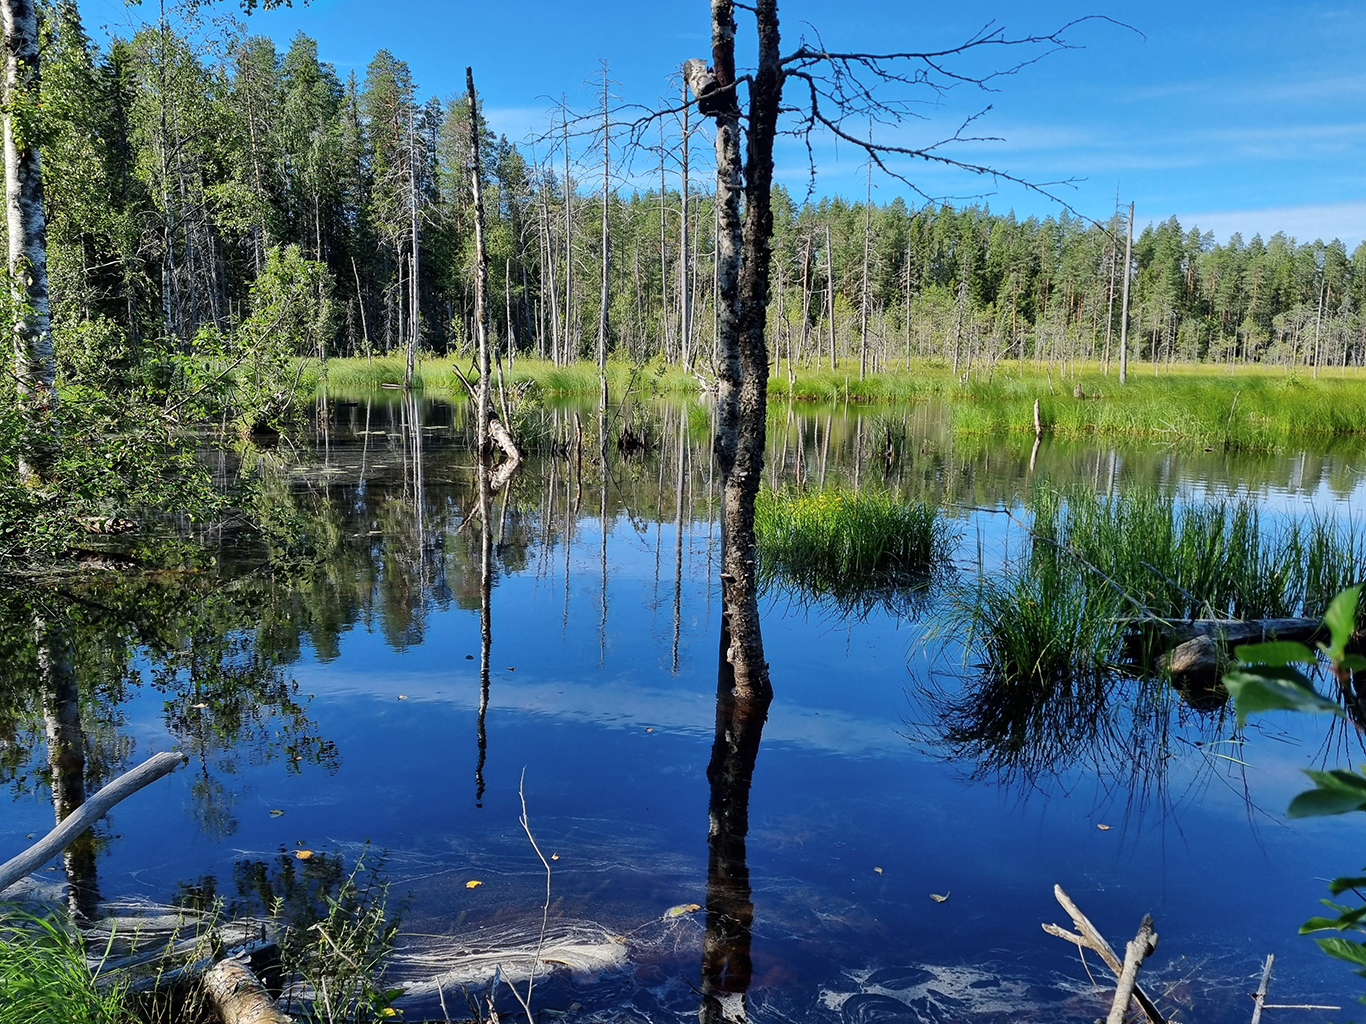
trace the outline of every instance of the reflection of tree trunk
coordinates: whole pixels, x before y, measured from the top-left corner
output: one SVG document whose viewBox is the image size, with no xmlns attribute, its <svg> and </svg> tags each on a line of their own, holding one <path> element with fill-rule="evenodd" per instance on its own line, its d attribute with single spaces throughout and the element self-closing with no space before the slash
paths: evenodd
<svg viewBox="0 0 1366 1024">
<path fill-rule="evenodd" d="M 746 853 L 750 788 L 769 702 L 737 703 L 732 697 L 734 682 L 730 666 L 723 657 L 719 670 L 715 736 L 707 774 L 710 786 L 708 847 L 709 851 L 706 921 L 702 959 L 700 1021 L 704 1024 L 747 1020 L 745 999 L 752 977 L 751 942 L 754 910 Z"/>
<path fill-rule="evenodd" d="M 481 806 L 485 785 L 483 772 L 486 758 L 486 716 L 490 692 L 490 664 L 492 635 L 491 616 L 492 531 L 490 522 L 491 504 L 488 461 L 481 457 L 477 463 L 478 494 L 480 526 L 480 612 L 481 634 L 480 693 L 477 723 L 478 757 L 475 776 L 476 782 L 476 806 Z"/>
<path fill-rule="evenodd" d="M 46 732 L 51 788 L 56 822 L 60 823 L 85 802 L 85 744 L 80 715 L 78 692 L 70 645 L 61 628 L 37 618 L 35 625 L 42 705 Z M 99 897 L 96 882 L 94 836 L 87 831 L 63 852 L 63 862 L 69 884 L 68 901 L 72 916 L 78 921 L 87 921 L 94 916 Z"/>
<path fill-rule="evenodd" d="M 675 529 L 676 534 L 675 557 L 672 658 L 672 671 L 676 674 L 678 669 L 681 626 L 681 583 L 683 539 L 684 489 L 685 484 L 688 453 L 687 438 L 687 415 L 686 408 L 680 411 L 678 469 L 676 487 Z"/>
</svg>

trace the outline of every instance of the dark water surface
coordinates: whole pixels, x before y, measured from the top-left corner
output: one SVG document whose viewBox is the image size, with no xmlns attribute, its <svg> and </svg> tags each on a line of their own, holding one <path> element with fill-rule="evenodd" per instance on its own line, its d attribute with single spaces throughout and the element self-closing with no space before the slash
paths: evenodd
<svg viewBox="0 0 1366 1024">
<path fill-rule="evenodd" d="M 1162 939 L 1144 982 L 1185 1019 L 1243 1021 L 1265 954 L 1276 953 L 1276 1001 L 1350 1004 L 1358 990 L 1351 973 L 1295 933 L 1333 878 L 1366 864 L 1360 816 L 1289 822 L 1282 813 L 1312 764 L 1363 758 L 1323 721 L 1269 715 L 1237 736 L 1227 708 L 1190 709 L 1172 692 L 1138 709 L 1119 683 L 1095 714 L 1099 739 L 1043 738 L 1029 757 L 955 757 L 941 736 L 967 673 L 953 638 L 924 639 L 937 605 L 873 602 L 853 615 L 789 592 L 768 595 L 764 630 L 776 695 L 755 762 L 742 864 L 708 857 L 709 764 L 716 729 L 718 533 L 705 408 L 659 405 L 634 411 L 651 450 L 631 458 L 610 451 L 605 474 L 591 449 L 529 460 L 491 510 L 490 679 L 481 685 L 481 543 L 472 464 L 455 411 L 436 403 L 412 413 L 380 403 L 333 406 L 313 453 L 267 452 L 258 466 L 282 508 L 273 545 L 306 535 L 322 568 L 264 574 L 252 569 L 253 536 L 215 535 L 220 564 L 191 578 L 85 584 L 43 605 L 44 622 L 64 621 L 79 692 L 65 695 L 83 738 L 87 790 L 154 751 L 180 745 L 193 764 L 117 809 L 101 831 L 92 874 L 101 896 L 221 895 L 246 904 L 261 878 L 355 863 L 369 841 L 405 907 L 399 979 L 476 983 L 536 941 L 545 895 L 545 872 L 519 823 L 521 786 L 534 835 L 553 866 L 549 954 L 577 968 L 538 982 L 536 1005 L 582 1018 L 686 1019 L 697 1013 L 706 911 L 665 913 L 708 900 L 708 878 L 747 869 L 754 907 L 749 1009 L 757 1020 L 1090 1021 L 1106 1009 L 1071 947 L 1042 933 L 1041 922 L 1067 920 L 1051 894 L 1059 882 L 1118 946 L 1151 911 Z M 1247 455 L 1162 448 L 953 441 L 934 407 L 772 410 L 770 482 L 874 487 L 951 503 L 962 573 L 999 556 L 1010 521 L 970 507 L 1012 507 L 1036 484 L 1167 488 L 1189 496 L 1247 492 L 1278 513 L 1349 516 L 1361 499 L 1366 459 L 1355 451 Z M 0 850 L 15 852 L 53 821 L 53 771 L 44 748 L 63 695 L 34 692 L 26 651 L 11 648 L 2 763 L 14 798 L 0 817 Z M 113 619 L 163 640 L 121 647 Z M 408 1015 L 441 1012 L 430 988 Z"/>
</svg>

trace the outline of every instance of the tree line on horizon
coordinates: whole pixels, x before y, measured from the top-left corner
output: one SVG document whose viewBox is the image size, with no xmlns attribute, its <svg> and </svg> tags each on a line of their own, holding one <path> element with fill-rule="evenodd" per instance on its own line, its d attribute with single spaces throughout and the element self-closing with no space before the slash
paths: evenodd
<svg viewBox="0 0 1366 1024">
<path fill-rule="evenodd" d="M 80 324 L 104 323 L 131 355 L 162 348 L 187 354 L 234 329 L 271 296 L 307 295 L 310 313 L 291 335 L 295 355 L 383 355 L 415 347 L 443 355 L 469 352 L 473 335 L 474 250 L 468 100 L 421 99 L 409 65 L 382 49 L 361 74 L 342 78 L 301 32 L 284 51 L 233 23 L 213 32 L 175 31 L 163 21 L 99 48 L 86 35 L 74 0 L 43 7 L 42 141 L 53 312 L 59 339 Z M 1023 219 L 982 206 L 879 204 L 829 197 L 801 202 L 775 187 L 770 338 L 775 364 L 864 373 L 939 358 L 961 374 L 1007 359 L 1118 361 L 1126 226 L 1119 213 L 1099 223 L 1068 213 Z M 592 114 L 563 109 L 539 142 L 516 145 L 480 124 L 487 206 L 491 320 L 501 353 L 564 362 L 593 357 L 603 333 L 609 355 L 641 361 L 657 357 L 709 372 L 715 343 L 714 218 L 709 137 L 666 120 L 653 150 L 630 149 L 605 117 L 594 135 L 581 130 Z M 1349 254 L 1342 241 L 1299 243 L 1283 234 L 1223 243 L 1172 218 L 1146 227 L 1133 241 L 1128 333 L 1130 361 L 1343 366 L 1366 363 L 1366 242 Z"/>
</svg>

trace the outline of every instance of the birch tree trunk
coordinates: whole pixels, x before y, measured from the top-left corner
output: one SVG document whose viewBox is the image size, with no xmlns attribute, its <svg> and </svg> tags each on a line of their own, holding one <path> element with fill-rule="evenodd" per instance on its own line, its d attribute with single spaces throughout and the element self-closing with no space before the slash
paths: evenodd
<svg viewBox="0 0 1366 1024">
<path fill-rule="evenodd" d="M 46 253 L 46 229 L 41 161 L 36 136 L 40 129 L 39 93 L 40 83 L 37 13 L 34 0 L 3 0 L 3 24 L 6 40 L 5 95 L 3 125 L 8 248 L 11 299 L 14 305 L 13 339 L 18 399 L 23 406 L 46 411 L 56 406 L 55 369 L 51 331 Z"/>
<path fill-rule="evenodd" d="M 754 7 L 759 39 L 759 63 L 751 82 L 745 164 L 742 176 L 734 52 L 735 26 L 732 0 L 712 0 L 713 67 L 710 71 L 698 60 L 689 60 L 684 71 L 702 113 L 716 117 L 718 233 L 717 246 L 718 308 L 718 405 L 715 449 L 722 476 L 722 667 L 732 678 L 735 703 L 765 709 L 773 696 L 762 645 L 755 566 L 754 506 L 761 480 L 766 432 L 767 350 L 765 332 L 771 260 L 773 145 L 782 85 L 776 0 L 762 0 Z M 745 198 L 744 220 L 741 224 L 739 203 L 742 180 Z"/>
</svg>

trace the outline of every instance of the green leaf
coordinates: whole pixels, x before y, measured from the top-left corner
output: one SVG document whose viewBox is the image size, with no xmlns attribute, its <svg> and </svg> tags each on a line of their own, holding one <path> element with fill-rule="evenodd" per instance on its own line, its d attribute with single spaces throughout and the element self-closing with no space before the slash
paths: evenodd
<svg viewBox="0 0 1366 1024">
<path fill-rule="evenodd" d="M 1335 879 L 1330 883 L 1329 888 L 1330 892 L 1334 895 L 1338 895 L 1345 891 L 1366 887 L 1366 877 L 1360 876 L 1354 877 L 1342 877 Z"/>
<path fill-rule="evenodd" d="M 1235 655 L 1238 661 L 1247 665 L 1272 665 L 1279 666 L 1295 663 L 1315 663 L 1317 659 L 1315 653 L 1304 644 L 1292 641 L 1276 641 L 1263 643 L 1239 645 L 1235 650 Z"/>
<path fill-rule="evenodd" d="M 1321 916 L 1314 917 L 1305 922 L 1300 929 L 1300 934 L 1308 934 L 1315 931 L 1330 930 L 1341 931 L 1360 926 L 1362 918 L 1366 916 L 1366 905 L 1355 908 L 1343 908 L 1343 912 L 1336 918 L 1329 918 Z"/>
<path fill-rule="evenodd" d="M 1223 677 L 1223 684 L 1235 700 L 1238 725 L 1242 725 L 1249 714 L 1273 710 L 1286 710 L 1333 713 L 1345 717 L 1345 713 L 1339 705 L 1320 696 L 1309 686 L 1294 679 L 1278 678 L 1267 673 L 1244 670 L 1233 670 Z"/>
<path fill-rule="evenodd" d="M 1361 944 L 1343 938 L 1333 937 L 1316 939 L 1326 953 L 1334 957 L 1356 964 L 1366 966 L 1366 948 Z"/>
<path fill-rule="evenodd" d="M 1320 646 L 1336 664 L 1343 659 L 1346 647 L 1356 627 L 1356 610 L 1360 592 L 1360 586 L 1345 589 L 1333 598 L 1324 616 L 1324 625 L 1330 631 L 1331 645 L 1327 647 Z"/>
<path fill-rule="evenodd" d="M 1347 770 L 1338 769 L 1328 772 L 1310 770 L 1306 772 L 1316 783 L 1316 788 L 1300 794 L 1292 801 L 1287 811 L 1289 817 L 1323 816 L 1344 813 L 1366 807 L 1366 776 Z"/>
<path fill-rule="evenodd" d="M 1341 667 L 1355 671 L 1366 669 L 1366 657 L 1358 654 L 1346 654 L 1340 659 L 1338 663 Z"/>
</svg>

